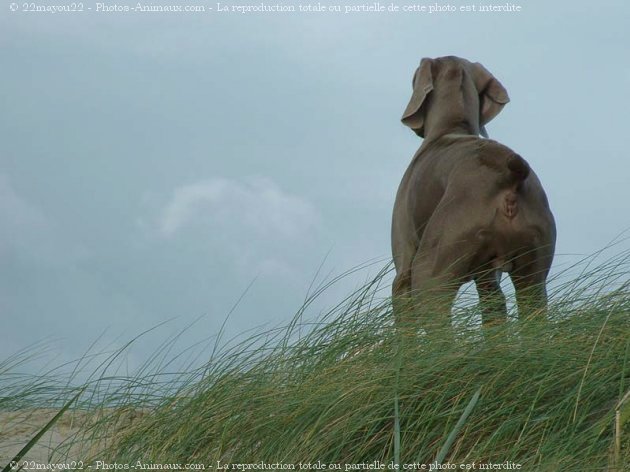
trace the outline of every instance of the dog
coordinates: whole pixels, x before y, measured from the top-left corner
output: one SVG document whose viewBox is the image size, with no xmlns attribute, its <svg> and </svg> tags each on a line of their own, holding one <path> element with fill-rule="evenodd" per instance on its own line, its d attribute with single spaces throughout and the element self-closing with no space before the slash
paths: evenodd
<svg viewBox="0 0 630 472">
<path fill-rule="evenodd" d="M 546 281 L 554 254 L 556 235 L 555 223 L 541 182 L 525 160 L 508 147 L 486 137 L 485 125 L 497 115 L 509 100 L 507 92 L 501 83 L 480 64 L 453 56 L 432 59 L 423 58 L 413 77 L 413 92 L 401 122 L 424 139 L 402 179 L 396 196 L 392 220 L 392 250 L 396 274 L 392 288 L 396 321 L 412 321 L 417 316 L 437 315 L 439 323 L 450 325 L 450 309 L 460 286 L 474 279 L 479 296 L 483 326 L 503 321 L 507 315 L 505 297 L 500 287 L 501 272 L 508 272 L 515 287 L 519 316 L 529 313 L 544 313 L 547 305 Z M 431 303 L 440 299 L 439 306 Z"/>
</svg>

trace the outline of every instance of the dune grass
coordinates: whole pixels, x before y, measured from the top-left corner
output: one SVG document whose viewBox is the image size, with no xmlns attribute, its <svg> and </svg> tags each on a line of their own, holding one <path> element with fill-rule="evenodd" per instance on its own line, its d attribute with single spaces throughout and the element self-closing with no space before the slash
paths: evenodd
<svg viewBox="0 0 630 472">
<path fill-rule="evenodd" d="M 293 468 L 339 465 L 345 471 L 372 464 L 386 467 L 415 465 L 415 470 L 460 470 L 460 463 L 480 471 L 488 464 L 502 467 L 488 470 L 538 470 L 547 471 L 630 470 L 630 402 L 622 400 L 630 389 L 630 300 L 627 255 L 555 285 L 547 323 L 536 318 L 521 321 L 512 316 L 505 325 L 482 331 L 474 322 L 479 316 L 475 307 L 458 310 L 455 338 L 418 335 L 403 341 L 393 323 L 385 270 L 325 315 L 309 322 L 301 310 L 288 326 L 224 344 L 218 341 L 207 364 L 161 383 L 163 365 L 105 388 L 106 369 L 90 384 L 91 398 L 83 407 L 101 412 L 73 441 L 87 444 L 82 453 L 87 461 L 101 460 L 107 463 L 204 464 L 206 469 L 222 464 L 253 464 L 257 467 Z"/>
</svg>

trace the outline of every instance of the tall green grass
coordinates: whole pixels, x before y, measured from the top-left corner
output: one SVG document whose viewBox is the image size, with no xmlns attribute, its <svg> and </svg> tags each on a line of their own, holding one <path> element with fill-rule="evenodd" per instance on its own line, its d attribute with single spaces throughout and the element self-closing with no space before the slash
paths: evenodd
<svg viewBox="0 0 630 472">
<path fill-rule="evenodd" d="M 390 303 L 381 289 L 385 271 L 315 323 L 306 322 L 300 314 L 288 327 L 256 335 L 215 353 L 207 366 L 173 396 L 167 397 L 149 414 L 119 432 L 117 439 L 103 454 L 112 461 L 133 463 L 138 460 L 159 463 L 269 463 L 331 463 L 352 464 L 374 461 L 429 464 L 436 460 L 453 463 L 518 463 L 526 470 L 604 470 L 614 462 L 615 414 L 618 403 L 630 387 L 630 303 L 626 267 L 618 259 L 557 286 L 547 321 L 516 319 L 484 333 L 467 321 L 479 316 L 474 307 L 461 312 L 455 339 L 444 343 L 420 335 L 402 345 L 393 323 Z M 628 432 L 626 426 L 618 461 L 629 461 Z"/>
<path fill-rule="evenodd" d="M 506 324 L 482 331 L 475 321 L 480 316 L 475 307 L 459 309 L 454 338 L 448 333 L 419 334 L 403 342 L 392 321 L 387 268 L 329 312 L 310 322 L 301 310 L 288 326 L 223 344 L 218 340 L 207 364 L 159 384 L 166 373 L 163 362 L 113 387 L 104 388 L 107 368 L 92 383 L 92 401 L 84 403 L 84 408 L 101 411 L 74 440 L 83 444 L 83 459 L 122 463 L 186 464 L 249 463 L 283 464 L 320 463 L 356 464 L 373 461 L 427 464 L 438 462 L 454 464 L 521 464 L 521 470 L 565 471 L 630 470 L 630 435 L 628 403 L 619 404 L 630 387 L 630 289 L 627 254 L 556 284 L 546 323 L 539 319 L 519 320 L 512 316 Z"/>
</svg>

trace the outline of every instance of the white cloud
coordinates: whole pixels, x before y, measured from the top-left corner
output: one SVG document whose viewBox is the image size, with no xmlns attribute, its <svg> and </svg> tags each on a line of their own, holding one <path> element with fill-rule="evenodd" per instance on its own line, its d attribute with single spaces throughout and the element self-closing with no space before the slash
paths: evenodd
<svg viewBox="0 0 630 472">
<path fill-rule="evenodd" d="M 318 221 L 318 214 L 312 205 L 302 198 L 283 192 L 271 179 L 255 177 L 239 181 L 221 178 L 216 178 L 182 186 L 175 190 L 171 199 L 160 214 L 159 225 L 160 233 L 165 237 L 169 238 L 189 227 L 194 227 L 199 221 L 214 231 L 259 238 L 295 238 L 312 228 Z"/>
<path fill-rule="evenodd" d="M 16 189 L 8 175 L 0 174 L 0 225 L 4 228 L 0 233 L 0 253 L 9 254 L 35 259 L 41 263 L 54 261 L 58 261 L 60 257 L 58 232 L 54 222 L 47 218 L 42 210 L 22 196 Z"/>
<path fill-rule="evenodd" d="M 322 232 L 319 214 L 311 203 L 301 197 L 285 192 L 269 178 L 251 177 L 237 180 L 222 178 L 214 178 L 184 185 L 175 189 L 170 199 L 161 210 L 157 222 L 157 229 L 161 237 L 168 241 L 178 241 L 188 249 L 197 247 L 200 254 L 210 254 L 212 261 L 224 270 L 232 270 L 239 274 L 271 276 L 294 281 L 299 277 L 297 268 L 306 265 L 317 265 L 312 259 L 313 255 L 320 255 L 315 249 Z"/>
<path fill-rule="evenodd" d="M 68 265 L 84 259 L 89 256 L 89 252 L 83 244 L 73 239 L 54 218 L 49 215 L 39 206 L 25 197 L 16 189 L 9 175 L 0 174 L 0 225 L 4 230 L 0 232 L 0 251 L 31 260 L 36 261 L 38 265 L 49 265 L 53 266 Z"/>
<path fill-rule="evenodd" d="M 9 179 L 6 175 L 0 174 L 0 220 L 4 227 L 14 229 L 30 228 L 41 229 L 46 226 L 46 220 L 41 212 L 21 197 L 17 193 Z"/>
</svg>

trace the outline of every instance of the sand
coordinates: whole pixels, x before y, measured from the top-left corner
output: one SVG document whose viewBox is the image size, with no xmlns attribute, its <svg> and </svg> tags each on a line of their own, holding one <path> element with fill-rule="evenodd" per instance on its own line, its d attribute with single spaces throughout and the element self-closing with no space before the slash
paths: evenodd
<svg viewBox="0 0 630 472">
<path fill-rule="evenodd" d="M 0 412 L 0 467 L 5 466 L 37 433 L 59 410 L 49 409 L 35 409 L 33 410 L 23 410 L 12 412 Z M 63 415 L 57 422 L 38 442 L 26 455 L 23 460 L 35 461 L 46 464 L 50 462 L 50 452 L 62 443 L 75 435 L 79 430 L 80 425 L 84 424 L 86 417 L 84 413 L 70 411 Z"/>
<path fill-rule="evenodd" d="M 97 412 L 91 412 L 80 410 L 68 410 L 42 438 L 29 451 L 22 460 L 34 461 L 43 464 L 65 463 L 87 457 L 94 457 L 97 452 L 97 446 L 102 447 L 116 435 L 113 431 L 121 432 L 130 427 L 132 423 L 146 414 L 148 410 L 132 410 L 122 409 L 104 409 Z M 10 462 L 22 448 L 58 413 L 59 409 L 29 409 L 10 412 L 0 411 L 0 469 Z M 84 432 L 91 427 L 86 436 L 93 438 L 96 434 L 101 436 L 100 441 L 93 440 L 89 441 L 84 438 Z M 116 419 L 106 421 L 107 426 L 101 427 L 102 423 L 96 421 L 112 417 Z M 109 435 L 102 434 L 106 429 Z M 56 449 L 55 454 L 51 453 Z"/>
</svg>

